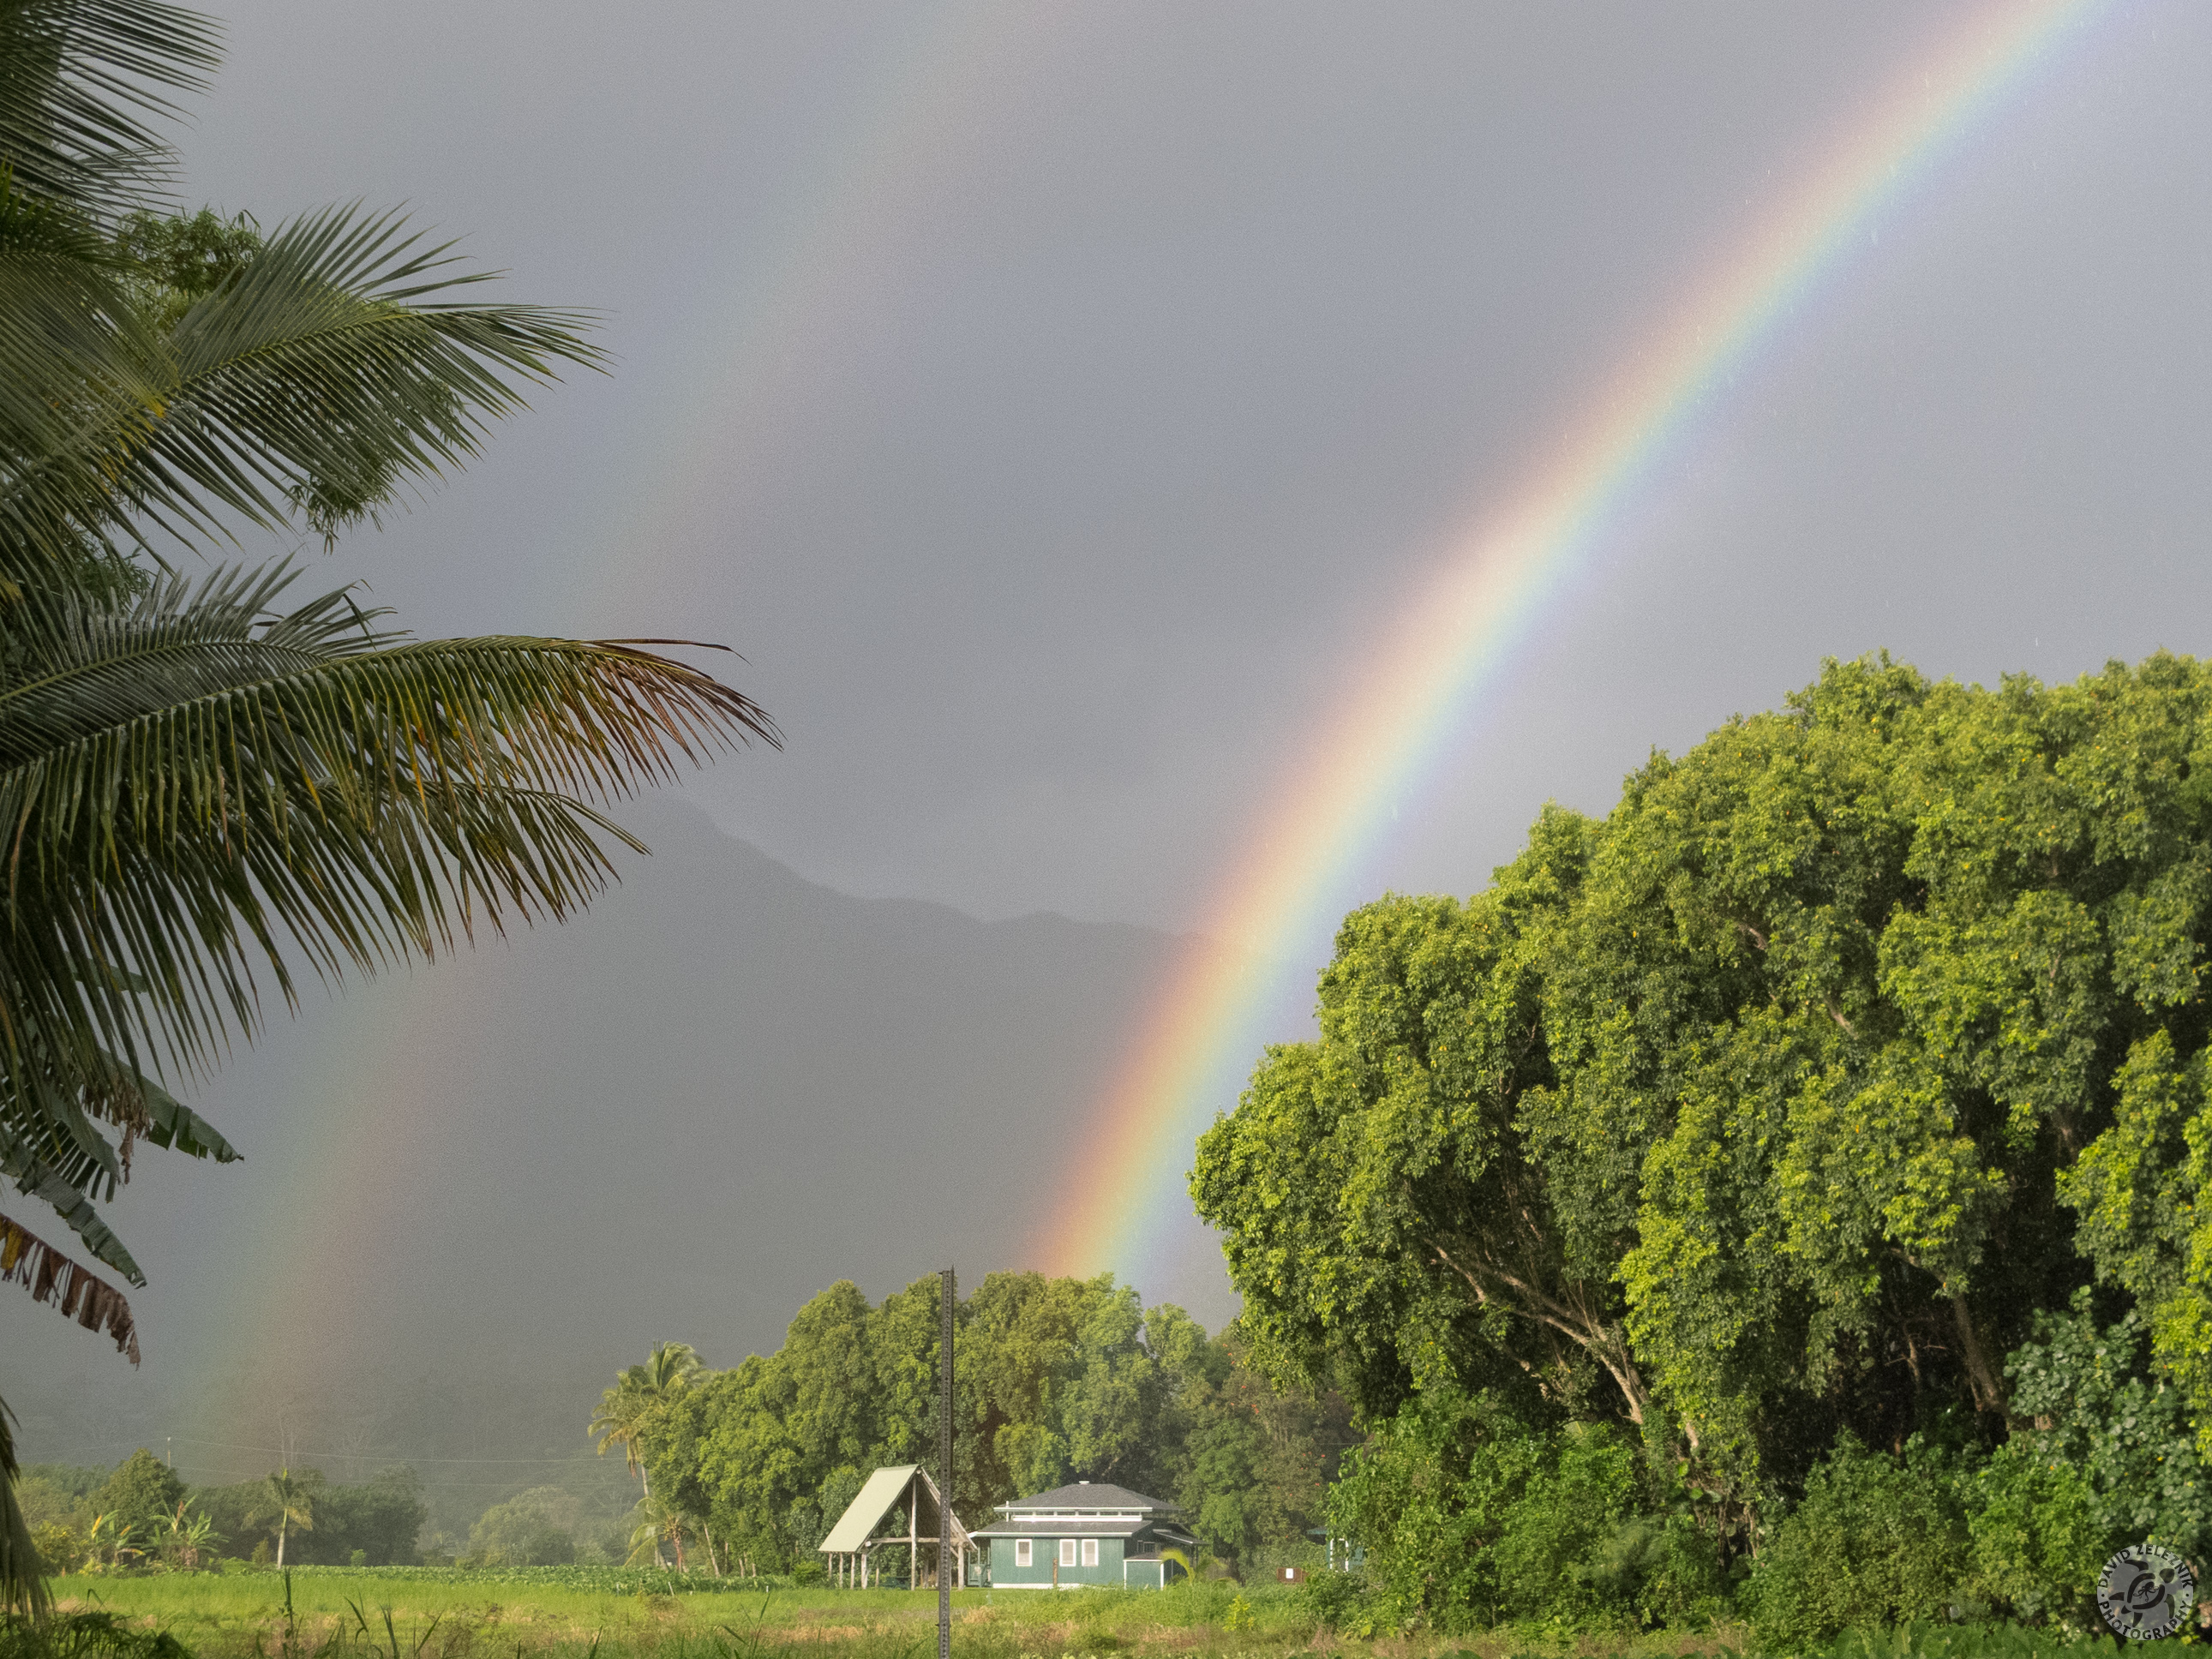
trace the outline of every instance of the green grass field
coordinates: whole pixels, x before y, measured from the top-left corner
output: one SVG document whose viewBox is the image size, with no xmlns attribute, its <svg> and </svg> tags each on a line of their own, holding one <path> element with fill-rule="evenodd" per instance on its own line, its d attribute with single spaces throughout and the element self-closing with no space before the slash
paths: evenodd
<svg viewBox="0 0 2212 1659">
<path fill-rule="evenodd" d="M 51 1581 L 65 1614 L 109 1615 L 134 1637 L 11 1647 L 0 1629 L 0 1659 L 179 1659 L 179 1650 L 201 1659 L 933 1659 L 936 1639 L 935 1593 L 815 1588 L 742 1590 L 605 1568 L 554 1568 L 495 1572 L 459 1569 L 307 1567 L 285 1577 L 269 1570 L 114 1577 L 73 1576 Z M 1285 1659 L 1310 1654 L 1370 1659 L 1752 1659 L 1757 1646 L 1741 1626 L 1644 1635 L 1509 1629 L 1454 1638 L 1427 1632 L 1350 1635 L 1318 1622 L 1309 1595 L 1296 1588 L 1217 1583 L 1181 1585 L 1165 1591 L 957 1591 L 953 1643 L 959 1659 Z M 2087 1631 L 1940 1625 L 1841 1638 L 1812 1659 L 2118 1659 L 2118 1644 Z"/>
<path fill-rule="evenodd" d="M 492 1574 L 463 1570 L 304 1568 L 292 1572 L 288 1613 L 285 1577 L 273 1571 L 63 1577 L 52 1585 L 65 1610 L 109 1612 L 138 1629 L 166 1632 L 201 1659 L 295 1655 L 313 1659 L 745 1659 L 836 1653 L 836 1659 L 929 1659 L 935 1650 L 935 1592 L 778 1589 L 766 1592 L 685 1588 L 678 1595 L 633 1587 L 640 1575 L 558 1568 Z M 1694 1638 L 1543 1643 L 1527 1632 L 1474 1639 L 1343 1638 L 1318 1625 L 1304 1595 L 1291 1588 L 1206 1583 L 1158 1591 L 960 1591 L 954 1594 L 954 1650 L 965 1659 L 1047 1659 L 1120 1653 L 1198 1654 L 1266 1659 L 1297 1650 L 1405 1656 L 1459 1653 L 1493 1659 L 1517 1651 L 1659 1656 L 1717 1652 L 1733 1646 L 1721 1632 Z"/>
</svg>

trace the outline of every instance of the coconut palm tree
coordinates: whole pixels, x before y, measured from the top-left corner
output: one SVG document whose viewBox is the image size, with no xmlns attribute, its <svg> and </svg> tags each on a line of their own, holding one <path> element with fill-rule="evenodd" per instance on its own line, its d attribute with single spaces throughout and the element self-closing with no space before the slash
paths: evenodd
<svg viewBox="0 0 2212 1659">
<path fill-rule="evenodd" d="M 640 1476 L 643 1495 L 650 1497 L 649 1475 L 640 1451 L 639 1440 L 664 1408 L 697 1382 L 710 1375 L 692 1346 L 677 1341 L 655 1345 L 644 1364 L 630 1366 L 618 1373 L 617 1383 L 604 1392 L 599 1407 L 587 1426 L 587 1433 L 597 1437 L 596 1451 L 602 1455 L 613 1445 L 622 1445 L 629 1472 Z"/>
<path fill-rule="evenodd" d="M 314 1522 L 313 1487 L 291 1477 L 287 1468 L 273 1472 L 264 1478 L 264 1489 L 245 1516 L 248 1525 L 264 1525 L 272 1521 L 277 1525 L 278 1532 L 275 1565 L 283 1567 L 289 1529 L 295 1525 L 303 1530 L 313 1530 Z"/>
<path fill-rule="evenodd" d="M 612 1445 L 623 1446 L 628 1471 L 641 1479 L 643 1504 L 653 1506 L 648 1470 L 640 1446 L 641 1439 L 668 1404 L 710 1374 L 690 1344 L 665 1342 L 654 1346 L 645 1363 L 619 1371 L 617 1383 L 604 1392 L 599 1407 L 587 1426 L 587 1433 L 597 1437 L 596 1452 L 603 1456 Z M 632 1536 L 633 1549 L 649 1548 L 655 1564 L 660 1562 L 659 1533 L 649 1518 Z M 675 1540 L 678 1565 L 683 1564 L 681 1537 Z"/>
<path fill-rule="evenodd" d="M 665 1540 L 673 1552 L 676 1571 L 688 1571 L 684 1544 L 687 1535 L 697 1524 L 694 1517 L 665 1500 L 645 1496 L 633 1513 L 638 1519 L 629 1538 L 630 1547 L 625 1565 L 665 1565 L 659 1547 Z"/>
<path fill-rule="evenodd" d="M 100 1214 L 143 1144 L 226 1162 L 238 1154 L 162 1082 L 204 1077 L 233 1042 L 258 1033 L 270 989 L 290 1006 L 302 966 L 321 979 L 439 954 L 489 927 L 572 913 L 610 879 L 605 805 L 731 744 L 776 734 L 758 707 L 700 670 L 630 641 L 505 637 L 419 642 L 387 628 L 343 591 L 292 598 L 293 570 L 215 568 L 193 581 L 178 567 L 253 529 L 332 536 L 474 455 L 490 425 L 562 364 L 597 364 L 579 317 L 537 307 L 464 303 L 473 274 L 388 216 L 333 208 L 240 241 L 237 258 L 188 282 L 135 258 L 125 222 L 161 208 L 169 153 L 155 128 L 216 63 L 215 25 L 158 0 L 0 0 L 0 815 L 8 825 L 0 935 L 0 1175 L 52 1212 L 82 1251 L 134 1285 L 144 1276 Z M 0 1273 L 137 1356 L 130 1305 L 115 1285 L 14 1217 L 0 1216 Z M 20 1547 L 10 1461 L 0 1462 L 0 1601 L 37 1606 L 36 1559 Z"/>
</svg>

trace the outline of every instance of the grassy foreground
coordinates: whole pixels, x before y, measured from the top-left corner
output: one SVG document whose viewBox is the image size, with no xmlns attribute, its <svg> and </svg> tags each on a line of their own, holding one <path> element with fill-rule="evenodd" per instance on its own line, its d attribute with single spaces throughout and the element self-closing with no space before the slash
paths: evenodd
<svg viewBox="0 0 2212 1659">
<path fill-rule="evenodd" d="M 782 1588 L 746 1590 L 610 1569 L 470 1570 L 320 1567 L 216 1574 L 65 1577 L 52 1583 L 64 1614 L 92 1615 L 79 1640 L 16 1649 L 0 1638 L 3 1659 L 931 1659 L 936 1639 L 934 1592 Z M 956 1591 L 953 1643 L 960 1659 L 1092 1659 L 1110 1655 L 1280 1659 L 1297 1654 L 1342 1654 L 1346 1659 L 1751 1659 L 1759 1651 L 1747 1630 L 1729 1625 L 1698 1632 L 1586 1633 L 1522 1628 L 1456 1638 L 1425 1632 L 1350 1635 L 1324 1624 L 1301 1589 L 1203 1583 L 1159 1591 Z M 1816 1659 L 2117 1659 L 2112 1638 L 2062 1630 L 1941 1626 L 1842 1637 Z"/>
<path fill-rule="evenodd" d="M 936 1595 L 931 1590 L 798 1589 L 744 1591 L 684 1586 L 638 1587 L 635 1579 L 555 1569 L 494 1574 L 457 1570 L 305 1568 L 285 1577 L 272 1571 L 58 1579 L 52 1584 L 64 1611 L 106 1613 L 135 1630 L 166 1632 L 201 1659 L 291 1655 L 338 1659 L 617 1659 L 634 1653 L 658 1659 L 762 1659 L 769 1655 L 817 1656 L 832 1647 L 842 1659 L 928 1659 L 935 1649 Z M 965 1659 L 1044 1659 L 1120 1653 L 1200 1654 L 1267 1659 L 1295 1650 L 1413 1656 L 1461 1654 L 1493 1659 L 1523 1651 L 1662 1656 L 1731 1651 L 1729 1633 L 1543 1643 L 1533 1632 L 1473 1638 L 1342 1638 L 1319 1624 L 1305 1597 L 1294 1588 L 1187 1583 L 1164 1591 L 956 1591 L 954 1650 Z"/>
</svg>

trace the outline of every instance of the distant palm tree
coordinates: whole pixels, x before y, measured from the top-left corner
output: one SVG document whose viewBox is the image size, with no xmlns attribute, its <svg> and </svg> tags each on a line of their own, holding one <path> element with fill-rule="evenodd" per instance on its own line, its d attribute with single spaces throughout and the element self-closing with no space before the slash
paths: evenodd
<svg viewBox="0 0 2212 1659">
<path fill-rule="evenodd" d="M 270 1520 L 276 1520 L 279 1528 L 275 1565 L 283 1566 L 289 1528 L 295 1523 L 304 1530 L 313 1529 L 313 1491 L 304 1483 L 293 1480 L 286 1468 L 266 1476 L 263 1492 L 246 1516 L 249 1524 L 264 1524 Z"/>
<path fill-rule="evenodd" d="M 639 1440 L 668 1405 L 709 1373 L 689 1343 L 665 1342 L 654 1346 L 644 1364 L 630 1366 L 618 1373 L 617 1384 L 604 1392 L 599 1407 L 587 1426 L 587 1433 L 598 1438 L 596 1451 L 603 1456 L 612 1445 L 622 1445 L 629 1471 L 640 1476 L 644 1500 L 651 1503 L 650 1475 L 640 1449 Z M 659 1564 L 659 1533 L 649 1520 L 633 1534 L 633 1552 L 649 1547 L 656 1565 Z M 676 1546 L 679 1566 L 683 1555 L 679 1534 Z"/>
<path fill-rule="evenodd" d="M 667 1342 L 656 1345 L 643 1364 L 629 1367 L 618 1373 L 617 1384 L 604 1392 L 599 1407 L 587 1426 L 587 1433 L 598 1437 L 597 1452 L 603 1455 L 612 1445 L 622 1445 L 629 1471 L 640 1476 L 644 1494 L 650 1498 L 649 1476 L 639 1450 L 638 1440 L 668 1404 L 710 1373 L 689 1343 Z"/>
<path fill-rule="evenodd" d="M 684 1544 L 686 1534 L 698 1524 L 687 1512 L 665 1501 L 648 1497 L 641 1500 L 635 1512 L 640 1519 L 630 1537 L 630 1553 L 625 1565 L 663 1565 L 659 1547 L 665 1538 L 674 1553 L 677 1571 L 687 1570 Z"/>
</svg>

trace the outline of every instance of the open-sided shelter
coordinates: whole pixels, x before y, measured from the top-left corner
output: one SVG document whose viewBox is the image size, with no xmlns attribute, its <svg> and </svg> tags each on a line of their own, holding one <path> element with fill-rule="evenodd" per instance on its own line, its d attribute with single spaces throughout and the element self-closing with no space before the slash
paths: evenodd
<svg viewBox="0 0 2212 1659">
<path fill-rule="evenodd" d="M 989 1550 L 990 1581 L 994 1588 L 1073 1589 L 1099 1584 L 1160 1589 L 1186 1576 L 1197 1541 L 1181 1524 L 1179 1507 L 1109 1484 L 1079 1482 L 998 1506 L 1002 1519 L 974 1534 Z"/>
<path fill-rule="evenodd" d="M 939 1540 L 939 1495 L 932 1478 L 920 1465 L 878 1468 L 819 1546 L 833 1583 L 865 1588 L 871 1581 L 870 1553 L 884 1546 L 906 1544 L 909 1553 L 908 1588 L 921 1588 L 920 1557 L 926 1547 L 936 1567 Z M 951 1517 L 955 1559 L 950 1564 L 957 1586 L 965 1587 L 969 1535 L 955 1512 Z"/>
</svg>

